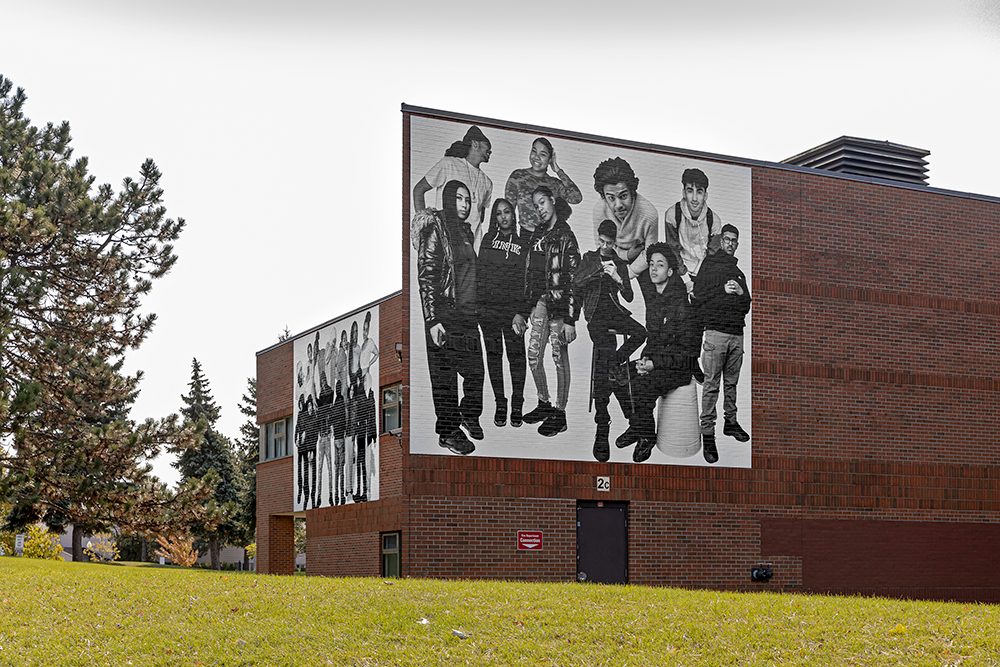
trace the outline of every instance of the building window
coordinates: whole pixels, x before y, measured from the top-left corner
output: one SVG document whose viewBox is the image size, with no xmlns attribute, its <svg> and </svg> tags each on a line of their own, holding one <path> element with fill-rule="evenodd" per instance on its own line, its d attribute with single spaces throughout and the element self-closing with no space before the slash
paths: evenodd
<svg viewBox="0 0 1000 667">
<path fill-rule="evenodd" d="M 382 420 L 382 433 L 387 433 L 401 428 L 401 398 L 400 383 L 382 388 L 382 400 L 381 404 Z"/>
<path fill-rule="evenodd" d="M 291 417 L 276 421 L 265 424 L 265 460 L 269 460 L 286 456 L 290 453 L 288 444 L 289 440 L 288 436 L 291 426 Z"/>
<path fill-rule="evenodd" d="M 382 576 L 398 578 L 401 576 L 401 535 L 398 531 L 393 533 L 386 533 L 381 535 L 382 547 Z"/>
</svg>

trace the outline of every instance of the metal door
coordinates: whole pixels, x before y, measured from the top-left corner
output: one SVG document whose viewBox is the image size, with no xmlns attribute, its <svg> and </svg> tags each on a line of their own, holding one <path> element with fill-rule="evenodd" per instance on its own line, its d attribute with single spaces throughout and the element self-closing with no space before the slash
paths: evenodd
<svg viewBox="0 0 1000 667">
<path fill-rule="evenodd" d="M 579 501 L 577 509 L 577 577 L 579 581 L 614 584 L 624 584 L 628 582 L 627 559 L 628 529 L 628 504 L 596 501 Z"/>
</svg>

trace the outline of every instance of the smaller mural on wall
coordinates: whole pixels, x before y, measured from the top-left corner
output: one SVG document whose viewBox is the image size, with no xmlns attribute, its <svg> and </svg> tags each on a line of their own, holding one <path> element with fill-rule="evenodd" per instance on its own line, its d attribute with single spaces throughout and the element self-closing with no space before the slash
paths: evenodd
<svg viewBox="0 0 1000 667">
<path fill-rule="evenodd" d="M 378 438 L 379 424 L 377 394 L 379 373 L 378 306 L 329 324 L 294 341 L 294 506 L 296 511 L 378 500 Z"/>
</svg>

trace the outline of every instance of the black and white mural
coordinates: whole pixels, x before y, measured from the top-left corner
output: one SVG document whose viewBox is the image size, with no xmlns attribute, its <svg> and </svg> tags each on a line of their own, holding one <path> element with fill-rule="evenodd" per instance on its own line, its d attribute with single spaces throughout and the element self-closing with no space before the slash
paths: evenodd
<svg viewBox="0 0 1000 667">
<path fill-rule="evenodd" d="M 752 420 L 750 398 L 752 233 L 750 168 L 707 161 L 414 116 L 410 119 L 410 327 L 410 452 L 428 454 L 744 467 L 751 466 Z"/>
<path fill-rule="evenodd" d="M 377 306 L 329 324 L 294 341 L 294 456 L 295 468 L 294 491 L 296 511 L 375 500 L 379 497 L 378 407 L 379 383 L 379 310 Z"/>
</svg>

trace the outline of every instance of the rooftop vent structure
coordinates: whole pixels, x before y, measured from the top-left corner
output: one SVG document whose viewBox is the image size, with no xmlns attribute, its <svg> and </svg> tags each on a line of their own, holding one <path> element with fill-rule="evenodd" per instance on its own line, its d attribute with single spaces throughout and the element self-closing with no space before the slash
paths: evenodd
<svg viewBox="0 0 1000 667">
<path fill-rule="evenodd" d="M 927 162 L 925 158 L 931 153 L 926 150 L 889 142 L 844 136 L 833 140 L 786 159 L 781 163 L 843 173 L 866 177 L 890 180 L 919 185 L 927 185 Z"/>
</svg>

